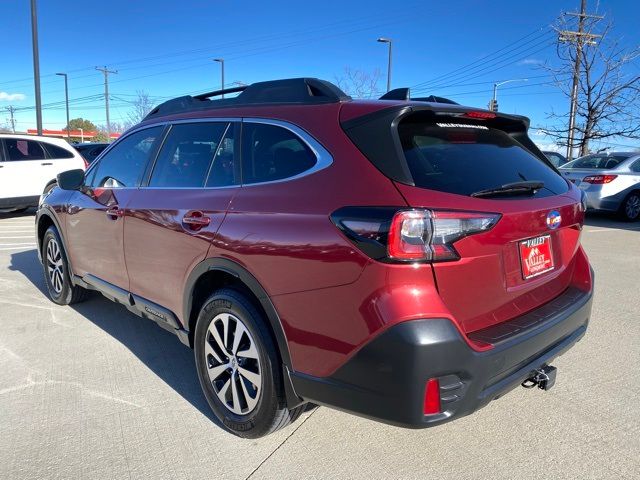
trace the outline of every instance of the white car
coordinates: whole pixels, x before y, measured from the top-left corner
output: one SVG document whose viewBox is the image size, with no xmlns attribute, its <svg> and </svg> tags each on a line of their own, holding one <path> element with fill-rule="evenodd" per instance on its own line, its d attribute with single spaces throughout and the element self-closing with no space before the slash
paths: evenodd
<svg viewBox="0 0 640 480">
<path fill-rule="evenodd" d="M 37 206 L 41 195 L 48 193 L 56 184 L 56 177 L 61 172 L 74 169 L 86 169 L 86 162 L 78 152 L 64 140 L 55 138 L 29 135 L 9 134 L 0 134 L 0 211 L 20 211 L 25 210 L 31 206 Z"/>
</svg>

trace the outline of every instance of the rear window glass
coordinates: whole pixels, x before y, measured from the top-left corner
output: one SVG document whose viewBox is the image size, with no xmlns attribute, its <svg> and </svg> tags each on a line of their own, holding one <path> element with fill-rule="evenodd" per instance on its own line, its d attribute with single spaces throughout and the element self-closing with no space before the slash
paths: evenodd
<svg viewBox="0 0 640 480">
<path fill-rule="evenodd" d="M 45 147 L 49 154 L 50 158 L 57 159 L 66 159 L 74 157 L 73 153 L 61 147 L 52 144 L 46 143 Z"/>
<path fill-rule="evenodd" d="M 527 181 L 544 181 L 545 188 L 539 190 L 536 196 L 546 196 L 563 193 L 568 190 L 567 184 L 554 170 L 508 135 L 500 130 L 488 128 L 482 125 L 438 124 L 419 122 L 402 122 L 398 129 L 406 161 L 416 186 L 449 193 L 467 195 L 487 189 L 496 188 L 509 183 Z"/>
<path fill-rule="evenodd" d="M 562 168 L 589 169 L 612 169 L 617 167 L 622 162 L 628 158 L 627 156 L 615 155 L 607 156 L 609 155 L 589 155 L 584 157 L 577 159 L 562 166 Z"/>
</svg>

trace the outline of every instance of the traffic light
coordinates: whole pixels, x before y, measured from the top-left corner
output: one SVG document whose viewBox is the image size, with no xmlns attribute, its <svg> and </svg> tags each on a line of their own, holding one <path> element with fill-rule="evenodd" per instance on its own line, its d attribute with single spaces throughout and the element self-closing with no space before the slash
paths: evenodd
<svg viewBox="0 0 640 480">
<path fill-rule="evenodd" d="M 498 110 L 498 104 L 497 100 L 491 99 L 488 105 L 488 109 L 491 111 L 497 112 Z"/>
</svg>

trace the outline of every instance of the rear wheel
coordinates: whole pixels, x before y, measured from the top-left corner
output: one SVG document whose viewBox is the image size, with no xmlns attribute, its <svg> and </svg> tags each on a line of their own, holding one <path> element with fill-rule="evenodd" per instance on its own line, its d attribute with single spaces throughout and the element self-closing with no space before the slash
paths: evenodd
<svg viewBox="0 0 640 480">
<path fill-rule="evenodd" d="M 620 214 L 623 219 L 627 221 L 634 221 L 640 218 L 640 192 L 631 192 L 625 199 L 622 203 L 620 209 Z"/>
<path fill-rule="evenodd" d="M 245 438 L 258 438 L 273 432 L 296 420 L 304 409 L 304 404 L 292 410 L 287 409 L 281 372 L 282 366 L 269 330 L 262 315 L 242 292 L 226 288 L 217 291 L 206 301 L 199 314 L 194 337 L 194 350 L 199 379 L 206 398 L 213 412 L 230 432 Z"/>
<path fill-rule="evenodd" d="M 54 302 L 60 305 L 67 305 L 80 302 L 86 298 L 88 291 L 81 287 L 75 286 L 71 283 L 67 258 L 60 237 L 56 228 L 52 226 L 47 229 L 43 238 L 42 249 L 43 271 L 50 299 Z"/>
</svg>

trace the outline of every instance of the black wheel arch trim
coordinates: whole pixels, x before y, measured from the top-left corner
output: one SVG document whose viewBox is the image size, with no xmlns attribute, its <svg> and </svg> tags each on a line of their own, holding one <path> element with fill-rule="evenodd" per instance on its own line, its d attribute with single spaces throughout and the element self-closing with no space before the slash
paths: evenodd
<svg viewBox="0 0 640 480">
<path fill-rule="evenodd" d="M 62 244 L 69 272 L 69 276 L 73 283 L 74 271 L 68 255 L 68 250 L 63 231 L 58 218 L 49 206 L 45 205 L 42 205 L 37 209 L 35 221 L 36 229 L 37 251 L 40 262 L 42 263 L 42 248 L 41 239 L 38 233 L 38 229 L 42 218 L 44 215 L 50 219 L 57 230 Z"/>
<path fill-rule="evenodd" d="M 208 272 L 213 271 L 219 271 L 231 275 L 236 278 L 246 286 L 258 300 L 267 317 L 270 326 L 274 334 L 277 347 L 282 361 L 284 389 L 288 408 L 292 409 L 305 402 L 296 392 L 290 375 L 294 372 L 287 340 L 280 318 L 268 294 L 256 278 L 246 269 L 235 261 L 226 258 L 212 257 L 201 261 L 191 272 L 184 287 L 183 312 L 184 329 L 191 338 L 192 336 L 189 323 L 193 302 L 193 292 L 198 279 Z"/>
<path fill-rule="evenodd" d="M 191 272 L 187 280 L 184 291 L 183 306 L 183 319 L 185 323 L 184 328 L 189 331 L 189 322 L 193 301 L 193 293 L 195 285 L 200 277 L 210 271 L 218 271 L 226 273 L 233 276 L 243 283 L 253 294 L 257 298 L 266 314 L 270 325 L 274 333 L 277 344 L 283 362 L 291 371 L 291 358 L 285 333 L 279 316 L 271 300 L 266 291 L 254 276 L 242 266 L 236 262 L 225 258 L 213 257 L 204 260 L 197 265 Z"/>
</svg>

